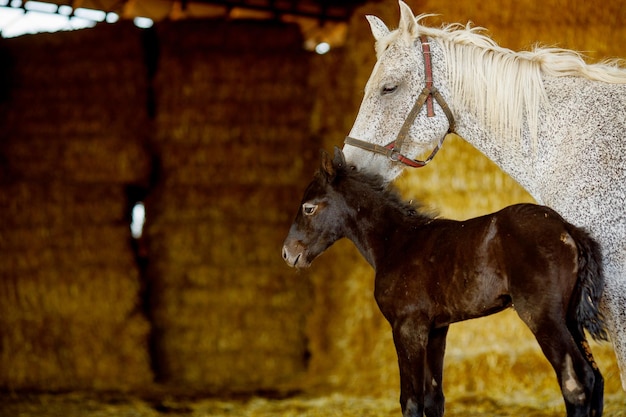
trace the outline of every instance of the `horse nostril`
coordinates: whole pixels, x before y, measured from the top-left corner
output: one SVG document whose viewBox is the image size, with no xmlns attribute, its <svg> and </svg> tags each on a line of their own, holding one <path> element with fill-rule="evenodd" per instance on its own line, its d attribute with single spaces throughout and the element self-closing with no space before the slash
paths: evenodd
<svg viewBox="0 0 626 417">
<path fill-rule="evenodd" d="M 287 260 L 288 256 L 286 246 L 284 246 L 282 252 L 282 256 L 284 260 Z"/>
</svg>

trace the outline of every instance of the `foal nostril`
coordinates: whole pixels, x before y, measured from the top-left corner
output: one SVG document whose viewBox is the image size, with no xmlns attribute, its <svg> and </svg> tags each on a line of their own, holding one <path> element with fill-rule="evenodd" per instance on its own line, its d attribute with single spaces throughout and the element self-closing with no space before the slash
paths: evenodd
<svg viewBox="0 0 626 417">
<path fill-rule="evenodd" d="M 288 259 L 288 255 L 286 246 L 283 246 L 282 252 L 282 256 L 285 261 Z"/>
</svg>

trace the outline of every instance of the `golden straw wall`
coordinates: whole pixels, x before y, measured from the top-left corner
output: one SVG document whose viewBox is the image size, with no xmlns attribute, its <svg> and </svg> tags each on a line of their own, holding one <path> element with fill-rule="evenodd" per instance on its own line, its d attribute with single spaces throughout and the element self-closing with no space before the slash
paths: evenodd
<svg viewBox="0 0 626 417">
<path fill-rule="evenodd" d="M 129 227 L 126 186 L 146 183 L 150 172 L 150 160 L 144 148 L 143 133 L 148 122 L 145 106 L 147 90 L 140 35 L 132 24 L 126 23 L 88 31 L 38 35 L 3 41 L 0 52 L 5 73 L 0 115 L 0 375 L 0 388 L 61 390 L 76 389 L 128 389 L 143 386 L 153 379 L 147 347 L 149 324 L 141 311 L 139 293 L 142 285 L 132 249 Z"/>
<path fill-rule="evenodd" d="M 303 175 L 311 171 L 311 147 L 308 123 L 312 103 L 308 92 L 309 55 L 301 49 L 302 40 L 297 26 L 258 22 L 184 21 L 159 25 L 158 32 L 161 44 L 159 69 L 155 82 L 157 104 L 155 148 L 160 156 L 160 178 L 147 203 L 150 295 L 157 377 L 160 381 L 174 386 L 207 391 L 244 391 L 289 389 L 307 368 L 307 346 L 303 323 L 311 305 L 310 283 L 306 276 L 293 275 L 282 263 L 281 245 L 295 208 L 294 199 L 303 185 Z"/>
<path fill-rule="evenodd" d="M 5 40 L 0 44 L 2 61 L 0 161 L 0 389 L 31 390 L 102 389 L 151 389 L 160 383 L 177 392 L 279 391 L 300 388 L 309 357 L 304 321 L 311 307 L 311 286 L 307 273 L 294 276 L 281 259 L 281 244 L 294 212 L 293 200 L 307 181 L 320 147 L 312 142 L 309 123 L 313 102 L 308 83 L 310 64 L 298 26 L 273 22 L 191 20 L 161 23 L 155 31 L 141 31 L 128 22 L 75 32 L 35 35 Z M 129 229 L 131 205 L 146 196 L 147 226 L 141 241 L 133 241 Z"/>
</svg>

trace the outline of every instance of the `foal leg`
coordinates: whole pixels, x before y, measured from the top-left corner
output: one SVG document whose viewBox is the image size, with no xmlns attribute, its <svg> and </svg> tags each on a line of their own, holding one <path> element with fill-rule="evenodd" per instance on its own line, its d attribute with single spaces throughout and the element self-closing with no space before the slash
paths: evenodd
<svg viewBox="0 0 626 417">
<path fill-rule="evenodd" d="M 428 328 L 423 321 L 416 320 L 412 317 L 398 319 L 393 325 L 393 338 L 396 349 L 400 371 L 400 377 L 401 389 L 400 402 L 403 414 L 403 417 L 422 417 L 424 412 L 424 374 L 426 350 L 426 346 L 428 342 Z"/>
<path fill-rule="evenodd" d="M 583 356 L 566 326 L 564 325 L 565 319 L 560 319 L 558 315 L 540 314 L 542 323 L 527 323 L 534 334 L 543 352 L 555 371 L 563 396 L 568 417 L 590 417 L 590 406 L 594 384 L 594 372 Z M 520 317 L 529 316 L 520 312 Z"/>
<path fill-rule="evenodd" d="M 426 358 L 425 381 L 425 413 L 426 417 L 442 417 L 444 413 L 444 404 L 445 400 L 443 392 L 442 380 L 443 378 L 443 365 L 446 343 L 446 339 L 449 327 L 444 327 L 431 330 L 427 346 Z"/>
<path fill-rule="evenodd" d="M 594 359 L 590 347 L 583 333 L 581 334 L 576 323 L 569 322 L 568 327 L 583 357 L 591 368 L 594 375 L 594 380 L 593 389 L 591 394 L 590 407 L 590 416 L 595 417 L 600 417 L 603 412 L 604 379 Z"/>
</svg>

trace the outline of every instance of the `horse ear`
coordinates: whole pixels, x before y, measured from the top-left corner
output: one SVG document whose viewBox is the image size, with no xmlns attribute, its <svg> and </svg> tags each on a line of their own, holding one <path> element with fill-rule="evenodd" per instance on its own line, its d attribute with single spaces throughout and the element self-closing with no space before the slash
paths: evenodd
<svg viewBox="0 0 626 417">
<path fill-rule="evenodd" d="M 375 16 L 371 15 L 366 15 L 366 19 L 368 20 L 372 33 L 376 41 L 380 40 L 383 37 L 390 33 L 389 29 L 381 19 Z"/>
<path fill-rule="evenodd" d="M 329 153 L 322 149 L 321 154 L 321 166 L 320 171 L 326 178 L 328 182 L 332 182 L 336 175 L 336 170 L 331 157 Z"/>
<path fill-rule="evenodd" d="M 415 17 L 410 7 L 403 1 L 399 0 L 400 11 L 401 13 L 400 19 L 399 26 L 400 31 L 405 33 L 411 36 L 411 38 L 418 36 L 418 26 L 415 20 Z"/>
</svg>

